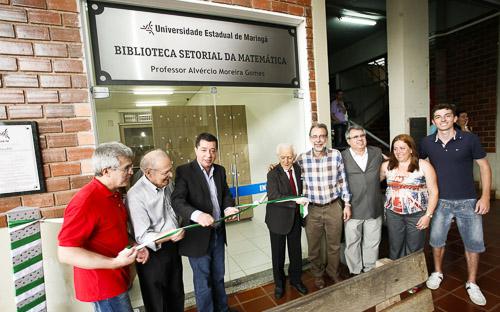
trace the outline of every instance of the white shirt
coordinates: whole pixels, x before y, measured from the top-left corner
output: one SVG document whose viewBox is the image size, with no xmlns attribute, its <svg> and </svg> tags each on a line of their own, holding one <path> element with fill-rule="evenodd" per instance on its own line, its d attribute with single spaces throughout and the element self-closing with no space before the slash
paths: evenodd
<svg viewBox="0 0 500 312">
<path fill-rule="evenodd" d="M 220 218 L 225 216 L 221 214 L 220 207 L 217 196 L 217 189 L 213 177 L 214 167 L 212 165 L 208 174 L 202 165 L 198 163 L 203 173 L 208 185 L 210 193 L 212 205 L 214 210 L 212 216 L 216 220 Z M 197 222 L 199 217 L 203 212 L 200 210 L 196 210 L 191 214 L 190 218 L 192 221 Z M 227 206 L 224 210 L 224 213 L 228 207 Z M 213 216 L 215 212 L 216 216 Z"/>
<path fill-rule="evenodd" d="M 349 150 L 353 158 L 358 165 L 364 173 L 366 170 L 366 169 L 368 158 L 367 148 L 365 146 L 365 149 L 362 155 L 361 156 L 356 153 L 352 148 L 349 148 Z"/>
<path fill-rule="evenodd" d="M 145 175 L 141 177 L 127 193 L 127 203 L 130 215 L 130 219 L 134 232 L 135 240 L 140 244 L 155 238 L 158 234 L 167 230 L 178 228 L 178 222 L 177 217 L 171 205 L 170 197 L 173 190 L 172 182 L 163 188 L 158 188 L 149 181 Z M 159 248 L 154 242 L 147 246 L 155 251 Z"/>
</svg>

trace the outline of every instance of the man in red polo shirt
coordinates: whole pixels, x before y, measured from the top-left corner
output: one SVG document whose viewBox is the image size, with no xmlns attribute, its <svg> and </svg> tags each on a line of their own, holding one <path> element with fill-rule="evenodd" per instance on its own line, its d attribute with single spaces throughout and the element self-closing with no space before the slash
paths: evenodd
<svg viewBox="0 0 500 312">
<path fill-rule="evenodd" d="M 132 163 L 133 153 L 131 149 L 120 143 L 112 142 L 102 144 L 97 147 L 92 158 L 95 174 L 95 178 L 80 190 L 73 198 L 66 208 L 64 216 L 64 222 L 58 237 L 59 241 L 58 256 L 60 261 L 74 266 L 74 282 L 76 297 L 79 301 L 92 302 L 96 312 L 115 311 L 132 311 L 128 291 L 131 284 L 129 266 L 136 260 L 142 263 L 147 262 L 148 252 L 145 248 L 139 251 L 134 248 L 127 248 L 129 241 L 127 231 L 127 212 L 118 189 L 127 185 L 132 174 Z"/>
</svg>

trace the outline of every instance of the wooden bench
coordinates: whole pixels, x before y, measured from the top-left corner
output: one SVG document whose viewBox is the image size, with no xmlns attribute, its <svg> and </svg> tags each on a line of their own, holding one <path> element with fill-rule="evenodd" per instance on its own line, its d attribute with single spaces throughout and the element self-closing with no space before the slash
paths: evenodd
<svg viewBox="0 0 500 312">
<path fill-rule="evenodd" d="M 395 302 L 394 297 L 425 282 L 428 276 L 424 253 L 421 251 L 381 266 L 370 271 L 302 297 L 265 311 L 295 311 L 328 312 L 337 311 L 346 312 L 363 311 L 382 303 L 385 307 L 384 311 L 434 311 L 431 291 L 425 287 L 416 293 L 410 295 L 401 301 Z"/>
</svg>

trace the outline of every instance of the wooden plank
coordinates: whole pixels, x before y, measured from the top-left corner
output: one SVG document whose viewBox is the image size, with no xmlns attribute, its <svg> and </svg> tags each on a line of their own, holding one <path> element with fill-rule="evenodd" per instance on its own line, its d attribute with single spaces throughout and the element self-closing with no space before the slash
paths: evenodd
<svg viewBox="0 0 500 312">
<path fill-rule="evenodd" d="M 385 265 L 340 283 L 330 286 L 306 296 L 268 310 L 266 311 L 301 311 L 322 312 L 341 311 L 345 312 L 354 311 L 362 311 L 372 307 L 379 303 L 383 302 L 396 295 L 426 281 L 428 276 L 425 257 L 422 251 L 397 260 L 390 264 Z"/>
<path fill-rule="evenodd" d="M 393 297 L 392 297 L 385 301 L 376 305 L 375 310 L 377 312 L 381 311 L 397 302 L 401 301 L 400 296 L 399 294 Z M 383 265 L 389 264 L 393 262 L 394 261 L 388 258 L 384 258 L 376 261 L 376 263 L 375 267 L 377 268 Z"/>
<path fill-rule="evenodd" d="M 429 312 L 434 311 L 434 307 L 433 303 L 432 294 L 429 289 L 425 288 L 397 303 L 382 311 L 387 312 L 405 312 L 409 311 L 420 312 Z"/>
</svg>

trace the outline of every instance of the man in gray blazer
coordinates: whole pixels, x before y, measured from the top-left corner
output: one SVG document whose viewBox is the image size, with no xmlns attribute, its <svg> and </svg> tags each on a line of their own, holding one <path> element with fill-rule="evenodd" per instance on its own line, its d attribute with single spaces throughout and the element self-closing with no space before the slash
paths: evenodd
<svg viewBox="0 0 500 312">
<path fill-rule="evenodd" d="M 379 171 L 384 158 L 380 148 L 371 146 L 367 146 L 366 133 L 362 127 L 356 126 L 351 126 L 346 132 L 346 138 L 350 147 L 342 152 L 342 156 L 344 163 L 348 183 L 352 196 L 351 203 L 352 217 L 345 224 L 345 236 L 346 244 L 345 255 L 347 264 L 351 274 L 355 275 L 362 272 L 366 272 L 374 268 L 378 255 L 379 246 L 381 238 L 382 218 L 383 209 L 382 202 L 382 195 L 380 189 Z"/>
</svg>

